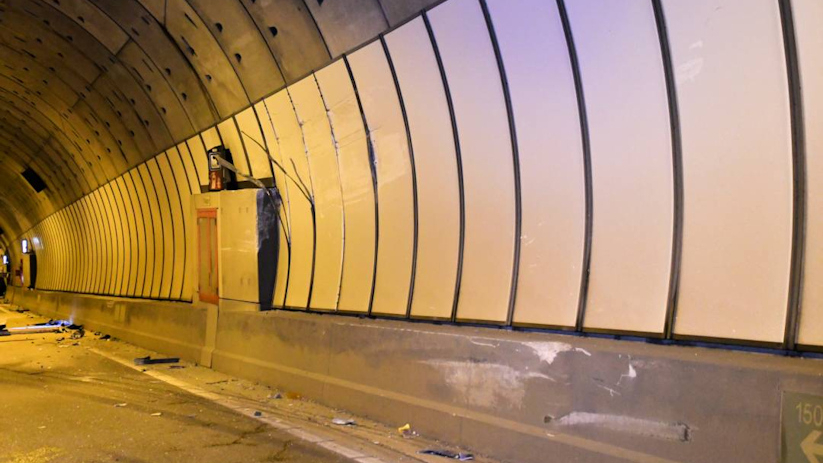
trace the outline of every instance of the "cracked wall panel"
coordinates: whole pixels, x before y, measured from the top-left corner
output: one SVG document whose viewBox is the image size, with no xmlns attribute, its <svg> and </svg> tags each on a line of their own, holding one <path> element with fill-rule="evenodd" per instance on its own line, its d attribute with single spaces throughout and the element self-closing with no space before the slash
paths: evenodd
<svg viewBox="0 0 823 463">
<path fill-rule="evenodd" d="M 802 85 L 806 148 L 807 182 L 806 206 L 807 222 L 804 266 L 804 279 L 798 336 L 798 344 L 823 346 L 823 333 L 820 329 L 823 324 L 823 287 L 819 283 L 823 277 L 823 242 L 820 238 L 823 234 L 823 189 L 823 134 L 819 129 L 823 124 L 823 27 L 823 3 L 812 0 L 792 0 L 797 41 L 801 81 Z"/>
<path fill-rule="evenodd" d="M 242 174 L 256 177 L 258 175 L 249 168 L 248 158 L 233 118 L 230 118 L 217 125 L 217 129 L 220 135 L 220 139 L 225 147 L 230 150 L 233 163 Z M 238 183 L 247 181 L 239 176 L 237 178 Z M 219 140 L 212 143 L 219 144 Z M 213 146 L 208 144 L 206 146 Z"/>
<path fill-rule="evenodd" d="M 675 334 L 781 343 L 784 339 L 792 247 L 793 200 L 792 147 L 787 72 L 780 15 L 777 2 L 766 0 L 698 0 L 683 2 L 663 0 L 675 74 L 683 144 L 684 210 L 682 265 Z"/>
<path fill-rule="evenodd" d="M 663 333 L 668 302 L 672 249 L 674 203 L 673 162 L 667 91 L 656 23 L 651 3 L 638 2 L 621 4 L 600 0 L 595 9 L 585 2 L 569 1 L 567 8 L 580 64 L 591 143 L 593 214 L 591 266 L 584 323 L 585 328 L 656 333 Z"/>
<path fill-rule="evenodd" d="M 313 291 L 310 304 L 313 309 L 328 310 L 337 310 L 344 253 L 344 213 L 336 147 L 329 121 L 314 76 L 310 76 L 289 87 L 298 117 L 301 122 L 314 190 L 316 214 L 316 254 Z"/>
<path fill-rule="evenodd" d="M 327 63 L 330 57 L 323 40 L 311 15 L 302 0 L 258 0 L 252 1 L 244 0 L 243 4 L 254 21 L 280 65 L 281 70 L 287 83 L 291 83 L 304 76 L 312 70 L 318 69 Z"/>
<path fill-rule="evenodd" d="M 429 16 L 443 62 L 448 84 L 452 95 L 463 163 L 465 206 L 465 241 L 463 270 L 457 314 L 457 319 L 490 321 L 500 323 L 506 321 L 511 290 L 514 255 L 516 206 L 513 156 L 506 107 L 500 75 L 485 19 L 477 0 L 451 0 L 432 9 Z M 495 194 L 488 194 L 491 187 Z"/>
<path fill-rule="evenodd" d="M 156 67 L 162 70 L 172 88 L 182 101 L 185 109 L 196 130 L 201 130 L 213 124 L 218 117 L 205 88 L 205 83 L 201 82 L 200 77 L 185 56 L 185 48 L 179 48 L 176 42 L 169 40 L 168 32 L 137 2 L 123 2 L 119 0 L 94 0 L 129 32 L 132 39 L 149 56 Z"/>
<path fill-rule="evenodd" d="M 448 105 L 439 68 L 423 20 L 418 18 L 387 35 L 385 39 L 390 51 L 404 99 L 414 151 L 418 191 L 419 237 L 415 284 L 411 312 L 412 316 L 450 318 L 452 312 L 457 278 L 460 238 L 460 197 L 457 156 Z"/>
<path fill-rule="evenodd" d="M 289 189 L 289 198 L 291 250 L 291 260 L 285 306 L 301 309 L 308 305 L 312 275 L 314 236 L 314 224 L 312 216 L 310 200 L 303 195 L 307 194 L 311 199 L 312 193 L 301 129 L 286 90 L 282 91 L 264 100 L 277 133 L 280 151 L 283 157 L 283 167 L 290 178 Z"/>
<path fill-rule="evenodd" d="M 211 0 L 187 0 L 204 22 L 225 53 L 246 90 L 250 101 L 256 101 L 283 87 L 285 83 L 278 66 L 269 48 L 240 1 L 226 2 L 215 2 Z"/>
<path fill-rule="evenodd" d="M 211 97 L 221 117 L 226 117 L 236 112 L 250 103 L 244 87 L 226 55 L 201 19 L 185 0 L 168 0 L 166 26 L 170 34 L 196 71 L 204 87 Z"/>
<path fill-rule="evenodd" d="M 114 55 L 128 39 L 128 37 L 118 24 L 94 5 L 86 0 L 60 0 L 59 2 L 50 1 L 48 4 L 59 11 L 64 14 L 67 19 L 73 21 L 85 30 L 105 47 Z M 44 2 L 47 0 L 34 0 L 40 2 Z"/>
<path fill-rule="evenodd" d="M 399 315 L 407 312 L 412 273 L 415 232 L 413 186 L 413 174 L 406 131 L 397 91 L 387 59 L 380 42 L 375 42 L 348 56 L 349 61 L 362 103 L 369 135 L 374 151 L 374 162 L 377 175 L 379 232 L 378 236 L 377 269 L 372 309 L 372 313 Z"/>
<path fill-rule="evenodd" d="M 406 20 L 418 14 L 426 8 L 438 2 L 440 0 L 379 0 L 390 26 L 394 27 Z"/>
<path fill-rule="evenodd" d="M 336 57 L 374 38 L 389 27 L 377 0 L 339 0 L 325 3 L 310 1 L 306 2 L 319 28 L 332 56 Z"/>
<path fill-rule="evenodd" d="M 262 121 L 259 121 L 253 106 L 238 114 L 234 117 L 240 132 L 240 136 L 243 142 L 247 154 L 251 169 L 254 173 L 256 178 L 261 179 L 267 179 L 272 177 L 273 173 L 272 167 L 267 150 L 265 141 L 261 129 Z"/>
<path fill-rule="evenodd" d="M 174 140 L 180 140 L 190 136 L 194 133 L 194 128 L 181 102 L 182 98 L 175 93 L 164 75 L 165 71 L 159 69 L 136 43 L 132 42 L 123 47 L 118 56 L 122 63 L 144 88 L 156 109 L 162 116 Z"/>
<path fill-rule="evenodd" d="M 295 188 L 286 177 L 280 167 L 275 167 L 274 172 L 274 179 L 276 188 L 280 195 L 281 203 L 279 210 L 279 217 L 280 223 L 278 230 L 280 242 L 278 256 L 277 270 L 272 305 L 276 307 L 281 307 L 285 304 L 286 290 L 289 276 L 290 246 L 289 240 L 290 226 L 290 188 Z M 275 128 L 265 103 L 261 101 L 255 105 L 255 111 L 260 121 L 266 146 L 271 156 L 280 166 L 285 167 Z"/>
</svg>

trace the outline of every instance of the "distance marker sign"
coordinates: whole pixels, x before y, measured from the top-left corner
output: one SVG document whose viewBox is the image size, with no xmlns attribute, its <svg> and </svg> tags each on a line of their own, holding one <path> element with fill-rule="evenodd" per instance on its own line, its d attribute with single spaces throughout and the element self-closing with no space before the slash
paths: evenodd
<svg viewBox="0 0 823 463">
<path fill-rule="evenodd" d="M 813 395 L 784 391 L 782 398 L 781 431 L 781 463 L 823 463 L 823 396 Z"/>
</svg>

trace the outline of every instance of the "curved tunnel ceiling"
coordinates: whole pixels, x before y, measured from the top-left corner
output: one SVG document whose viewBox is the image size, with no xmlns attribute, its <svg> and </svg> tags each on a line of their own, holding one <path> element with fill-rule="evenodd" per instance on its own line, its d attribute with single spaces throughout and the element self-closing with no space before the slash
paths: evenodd
<svg viewBox="0 0 823 463">
<path fill-rule="evenodd" d="M 38 289 L 184 301 L 193 299 L 190 204 L 207 183 L 205 150 L 221 143 L 231 149 L 237 167 L 281 192 L 282 242 L 273 305 L 297 309 L 331 310 L 397 317 L 753 343 L 772 346 L 823 346 L 823 291 L 816 283 L 823 269 L 823 218 L 819 197 L 823 71 L 823 7 L 818 0 L 17 0 L 0 0 L 0 225 L 12 241 L 25 235 L 38 247 Z M 49 186 L 37 194 L 20 174 L 30 168 Z M 253 227 L 237 215 L 224 236 Z"/>
<path fill-rule="evenodd" d="M 3 0 L 0 4 L 0 168 L 5 200 L 0 205 L 0 226 L 14 236 L 144 160 L 231 115 L 329 62 L 331 57 L 365 42 L 433 1 L 377 0 L 321 3 L 316 0 L 126 0 Z M 35 170 L 50 187 L 37 195 L 19 175 L 26 167 Z"/>
</svg>

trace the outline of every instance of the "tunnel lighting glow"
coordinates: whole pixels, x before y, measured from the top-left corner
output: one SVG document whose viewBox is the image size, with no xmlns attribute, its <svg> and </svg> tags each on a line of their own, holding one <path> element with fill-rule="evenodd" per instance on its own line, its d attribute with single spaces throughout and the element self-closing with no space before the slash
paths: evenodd
<svg viewBox="0 0 823 463">
<path fill-rule="evenodd" d="M 29 252 L 29 244 L 27 239 L 23 239 L 22 242 L 22 253 L 26 254 L 27 253 Z"/>
</svg>

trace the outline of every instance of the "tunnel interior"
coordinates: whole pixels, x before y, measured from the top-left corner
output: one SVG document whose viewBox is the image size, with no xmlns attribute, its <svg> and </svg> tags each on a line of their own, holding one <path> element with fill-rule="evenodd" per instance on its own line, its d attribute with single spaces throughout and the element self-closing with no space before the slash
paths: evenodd
<svg viewBox="0 0 823 463">
<path fill-rule="evenodd" d="M 556 334 L 635 339 L 665 344 L 708 345 L 809 357 L 823 350 L 823 204 L 823 4 L 816 0 L 554 0 L 0 0 L 0 235 L 9 284 L 18 293 L 52 297 L 99 296 L 115 304 L 168 303 L 193 310 L 314 312 Z M 207 156 L 215 147 L 223 153 L 223 165 Z M 227 190 L 214 191 L 218 176 Z"/>
</svg>

